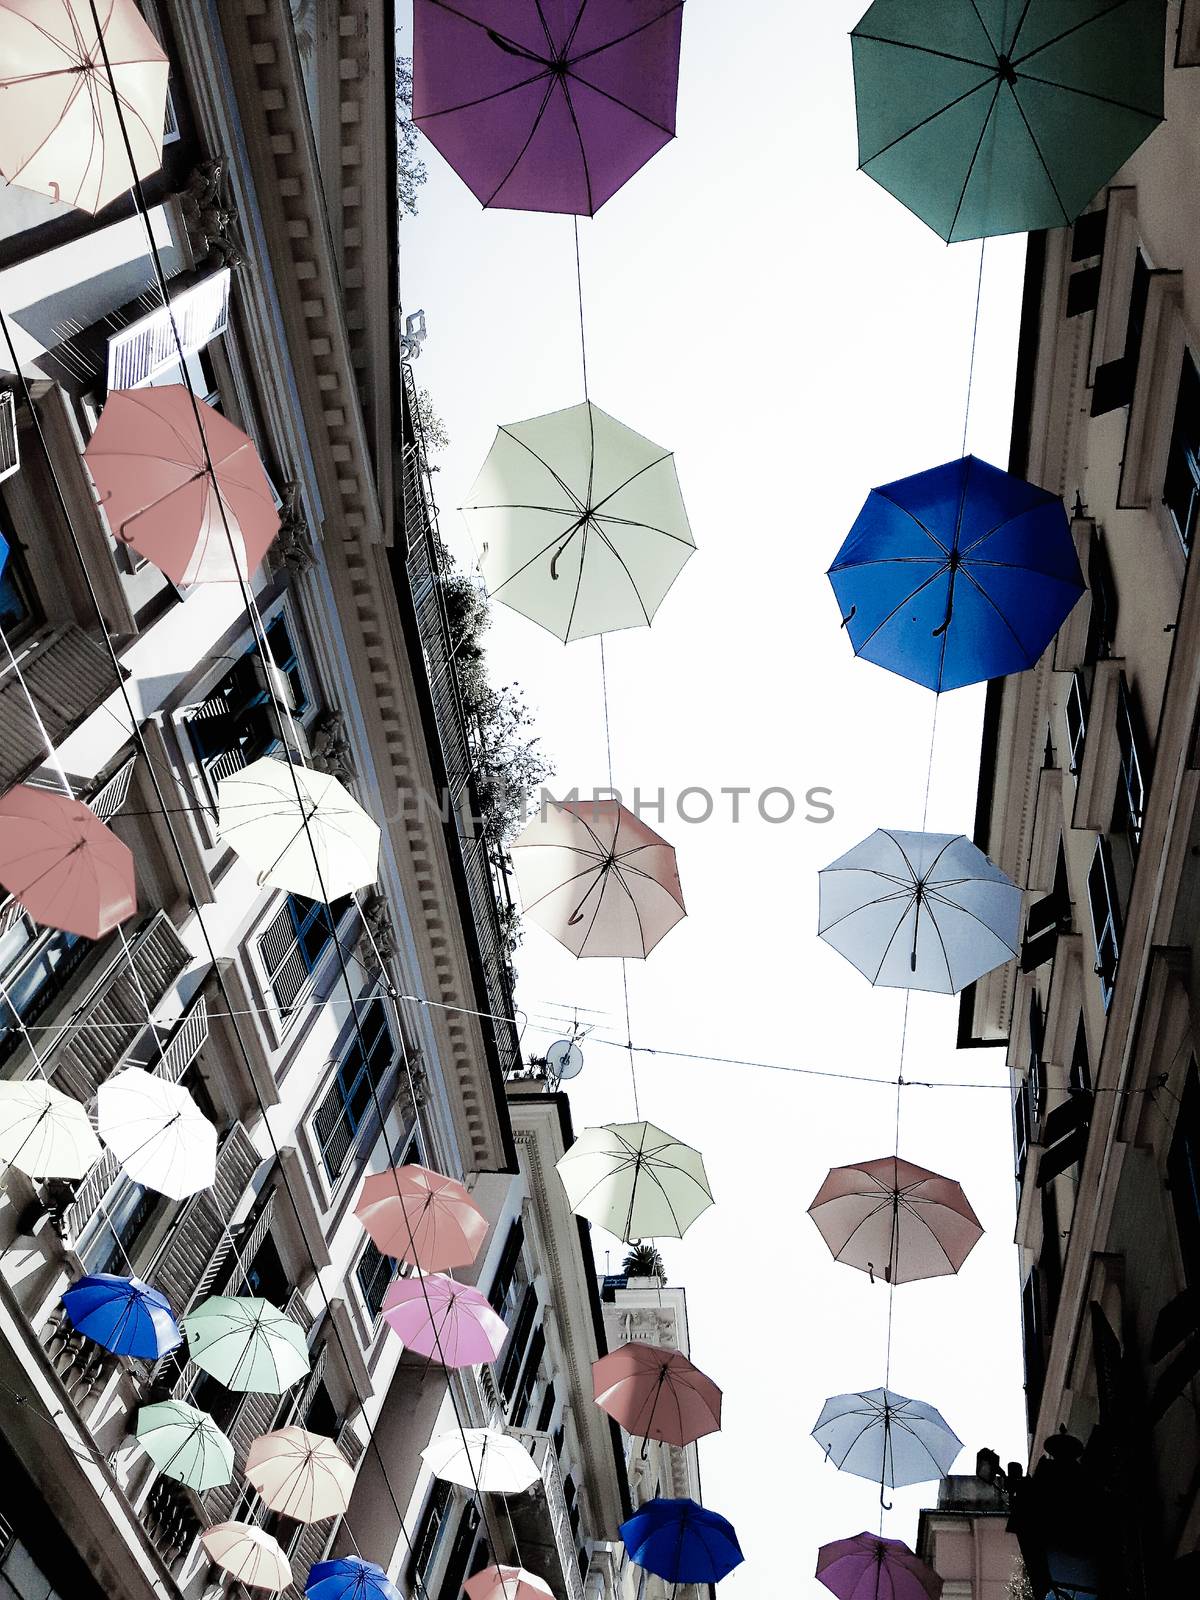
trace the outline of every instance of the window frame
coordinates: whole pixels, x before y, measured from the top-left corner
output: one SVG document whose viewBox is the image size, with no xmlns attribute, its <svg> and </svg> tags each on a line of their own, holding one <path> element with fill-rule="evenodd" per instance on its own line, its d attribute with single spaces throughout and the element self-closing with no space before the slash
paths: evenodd
<svg viewBox="0 0 1200 1600">
<path fill-rule="evenodd" d="M 330 1192 L 335 1193 L 348 1171 L 354 1169 L 353 1152 L 362 1141 L 363 1131 L 376 1121 L 376 1100 L 385 1120 L 388 1110 L 384 1090 L 401 1054 L 397 1024 L 392 1015 L 383 991 L 379 989 L 365 997 L 368 1005 L 356 1009 L 357 1020 L 349 1028 L 330 1075 L 323 1079 L 317 1101 L 309 1118 L 310 1134 Z M 317 1121 L 332 1103 L 335 1090 L 341 1105 L 328 1135 L 321 1133 Z M 335 1170 L 329 1164 L 329 1149 L 345 1122 L 344 1151 Z M 368 1016 L 380 1017 L 380 1030 L 366 1043 L 367 1055 L 362 1055 Z M 367 1087 L 366 1097 L 358 1111 L 353 1109 L 352 1096 L 364 1082 Z M 360 1058 L 349 1081 L 345 1076 L 348 1064 L 357 1053 Z M 374 1053 L 381 1044 L 382 1067 L 376 1075 Z"/>
<path fill-rule="evenodd" d="M 1200 1287 L 1200 1073 L 1194 1056 L 1189 1063 L 1167 1157 L 1166 1173 L 1185 1283 L 1190 1287 Z"/>
<path fill-rule="evenodd" d="M 1190 556 L 1200 519 L 1200 365 L 1190 345 L 1184 344 L 1162 476 L 1161 499 L 1170 525 L 1174 530 L 1185 557 Z M 1170 492 L 1172 473 L 1191 476 L 1191 487 L 1188 508 L 1182 525 Z M 1185 439 L 1181 439 L 1181 416 L 1187 400 L 1195 409 L 1194 421 Z M 1175 461 L 1177 449 L 1182 456 L 1182 462 Z M 1185 389 L 1192 391 L 1185 397 Z"/>
<path fill-rule="evenodd" d="M 1087 894 L 1092 927 L 1095 958 L 1094 970 L 1100 981 L 1101 993 L 1105 1011 L 1109 1008 L 1118 972 L 1123 931 L 1121 911 L 1109 843 L 1103 834 L 1096 834 L 1097 842 L 1087 874 Z M 1098 905 L 1097 884 L 1102 884 L 1104 892 L 1103 906 Z M 1111 955 L 1104 954 L 1111 946 Z"/>
</svg>

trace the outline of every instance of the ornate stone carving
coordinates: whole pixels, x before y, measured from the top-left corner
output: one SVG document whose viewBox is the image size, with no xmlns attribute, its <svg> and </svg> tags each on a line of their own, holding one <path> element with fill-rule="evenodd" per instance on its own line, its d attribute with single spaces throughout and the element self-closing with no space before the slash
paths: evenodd
<svg viewBox="0 0 1200 1600">
<path fill-rule="evenodd" d="M 355 953 L 361 964 L 372 972 L 383 966 L 383 976 L 387 978 L 386 964 L 395 956 L 396 943 L 394 930 L 386 897 L 377 891 L 373 891 L 359 904 L 363 923 Z"/>
<path fill-rule="evenodd" d="M 219 158 L 204 162 L 193 171 L 178 198 L 196 262 L 214 268 L 225 266 L 236 268 L 244 264 L 246 256 L 234 229 L 237 218 L 236 209 L 222 197 L 222 182 L 225 170 L 225 161 Z"/>
<path fill-rule="evenodd" d="M 269 561 L 273 570 L 286 572 L 298 578 L 314 567 L 316 556 L 307 521 L 300 506 L 300 485 L 294 481 L 287 481 L 281 490 L 280 527 L 269 553 Z"/>
<path fill-rule="evenodd" d="M 331 708 L 316 719 L 309 734 L 313 766 L 347 784 L 353 782 L 356 775 L 352 760 L 352 747 L 345 730 L 345 719 L 340 711 Z"/>
</svg>

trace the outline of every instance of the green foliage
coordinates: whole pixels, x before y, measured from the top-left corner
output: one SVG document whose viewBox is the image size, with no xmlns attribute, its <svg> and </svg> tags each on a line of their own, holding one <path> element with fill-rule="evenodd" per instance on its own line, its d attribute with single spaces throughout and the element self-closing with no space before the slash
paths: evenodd
<svg viewBox="0 0 1200 1600">
<path fill-rule="evenodd" d="M 411 58 L 397 56 L 395 80 L 397 127 L 397 198 L 401 218 L 417 213 L 417 191 L 427 178 L 426 168 L 417 155 L 418 131 L 411 119 L 413 82 Z"/>
<path fill-rule="evenodd" d="M 420 387 L 416 389 L 416 411 L 419 435 L 427 456 L 439 454 L 449 446 L 450 438 L 445 422 L 437 411 L 428 388 Z"/>
<path fill-rule="evenodd" d="M 647 1243 L 638 1243 L 629 1249 L 622 1262 L 622 1272 L 629 1277 L 657 1277 L 665 1283 L 666 1279 L 665 1267 L 660 1253 L 655 1245 Z"/>
</svg>

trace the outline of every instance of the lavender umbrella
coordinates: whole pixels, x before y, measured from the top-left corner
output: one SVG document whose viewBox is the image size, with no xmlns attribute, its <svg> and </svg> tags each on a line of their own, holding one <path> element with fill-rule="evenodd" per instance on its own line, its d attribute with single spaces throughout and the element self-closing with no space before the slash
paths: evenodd
<svg viewBox="0 0 1200 1600">
<path fill-rule="evenodd" d="M 674 136 L 683 0 L 414 0 L 413 119 L 485 207 L 591 215 Z"/>
<path fill-rule="evenodd" d="M 816 1576 L 839 1600 L 939 1600 L 943 1587 L 943 1580 L 902 1542 L 865 1532 L 859 1535 L 825 1545 L 818 1552 Z"/>
</svg>

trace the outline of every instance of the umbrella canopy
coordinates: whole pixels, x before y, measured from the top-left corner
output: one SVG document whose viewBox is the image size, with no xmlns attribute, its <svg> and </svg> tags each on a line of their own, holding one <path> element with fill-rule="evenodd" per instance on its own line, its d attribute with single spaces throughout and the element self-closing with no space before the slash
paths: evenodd
<svg viewBox="0 0 1200 1600">
<path fill-rule="evenodd" d="M 36 923 L 97 941 L 136 911 L 135 870 L 131 851 L 85 804 L 66 795 L 18 784 L 0 798 L 0 885 L 18 900 Z"/>
<path fill-rule="evenodd" d="M 82 1179 L 103 1152 L 82 1104 L 40 1079 L 0 1081 L 0 1167 L 14 1166 L 32 1178 Z"/>
<path fill-rule="evenodd" d="M 330 902 L 376 882 L 380 829 L 334 776 L 300 765 L 264 756 L 218 783 L 219 836 L 257 871 L 259 885 L 275 887 L 314 900 Z"/>
<path fill-rule="evenodd" d="M 482 1428 L 443 1433 L 421 1452 L 422 1458 L 437 1478 L 472 1489 L 503 1494 L 519 1493 L 540 1480 L 541 1472 L 527 1450 L 516 1438 L 495 1429 Z"/>
<path fill-rule="evenodd" d="M 856 654 L 938 692 L 1025 670 L 1036 663 L 1086 588 L 1062 499 L 970 455 L 873 490 L 828 573 Z"/>
<path fill-rule="evenodd" d="M 820 872 L 818 933 L 874 984 L 954 994 L 1018 953 L 1022 896 L 1019 888 L 964 836 L 879 829 Z"/>
<path fill-rule="evenodd" d="M 136 1433 L 138 1440 L 162 1473 L 197 1492 L 229 1484 L 234 1468 L 234 1452 L 232 1444 L 207 1413 L 177 1399 L 140 1407 L 137 1414 Z"/>
<path fill-rule="evenodd" d="M 161 1292 L 138 1279 L 104 1273 L 84 1276 L 62 1294 L 63 1303 L 72 1325 L 82 1334 L 115 1355 L 157 1360 L 181 1346 L 182 1335 L 167 1299 Z"/>
<path fill-rule="evenodd" d="M 463 1586 L 469 1600 L 554 1600 L 553 1592 L 545 1581 L 523 1568 L 493 1564 L 486 1567 L 465 1582 Z"/>
<path fill-rule="evenodd" d="M 210 405 L 194 401 L 190 390 L 179 384 L 110 392 L 84 455 L 115 538 L 133 548 L 178 585 L 246 579 L 255 571 L 278 532 L 279 519 L 270 486 L 253 442 Z M 204 443 L 198 434 L 194 402 L 198 409 Z M 214 471 L 209 471 L 204 442 Z"/>
<path fill-rule="evenodd" d="M 480 552 L 480 566 L 489 594 L 565 641 L 632 627 L 649 626 L 666 594 L 695 549 L 672 454 L 587 402 L 558 412 L 501 427 L 463 509 Z"/>
<path fill-rule="evenodd" d="M 350 1556 L 315 1563 L 311 1568 L 305 1590 L 308 1600 L 402 1600 L 399 1592 L 387 1577 L 383 1568 L 372 1562 Z"/>
<path fill-rule="evenodd" d="M 382 1254 L 431 1272 L 468 1266 L 474 1262 L 489 1230 L 487 1219 L 461 1183 L 413 1163 L 367 1177 L 354 1213 Z"/>
<path fill-rule="evenodd" d="M 413 20 L 413 119 L 485 207 L 591 215 L 674 136 L 683 0 L 595 0 L 579 5 L 522 0 L 415 0 Z"/>
<path fill-rule="evenodd" d="M 635 1341 L 626 1343 L 592 1364 L 595 1403 L 629 1433 L 683 1447 L 720 1428 L 722 1391 L 679 1351 Z"/>
<path fill-rule="evenodd" d="M 984 1231 L 958 1182 L 892 1156 L 831 1169 L 808 1211 L 836 1260 L 896 1284 L 957 1272 Z"/>
<path fill-rule="evenodd" d="M 680 1237 L 713 1202 L 701 1154 L 648 1121 L 630 1124 L 614 1124 L 586 1129 L 559 1161 L 556 1167 L 574 1212 L 628 1242 L 643 1238 Z"/>
<path fill-rule="evenodd" d="M 875 0 L 852 33 L 861 168 L 948 241 L 1063 226 L 1073 221 L 1163 118 L 1165 8 L 1161 0 L 992 0 L 932 6 L 925 0 Z"/>
<path fill-rule="evenodd" d="M 201 1536 L 203 1547 L 217 1566 L 248 1587 L 277 1591 L 287 1588 L 292 1580 L 288 1558 L 274 1537 L 255 1525 L 234 1521 L 228 1521 L 208 1527 Z"/>
<path fill-rule="evenodd" d="M 122 1165 L 125 1174 L 144 1187 L 179 1201 L 212 1185 L 214 1180 L 217 1138 L 216 1128 L 199 1110 L 186 1088 L 139 1068 L 128 1068 L 101 1084 L 97 1097 L 98 1126 L 101 1136 Z"/>
<path fill-rule="evenodd" d="M 642 1505 L 618 1530 L 632 1562 L 671 1583 L 710 1583 L 719 1581 L 744 1560 L 732 1523 L 688 1498 L 669 1499 L 656 1498 Z"/>
<path fill-rule="evenodd" d="M 118 98 L 139 179 L 148 177 L 161 167 L 169 60 L 143 19 L 134 0 L 110 0 L 98 7 L 104 44 L 102 49 L 90 0 L 3 0 L 0 9 L 0 171 L 9 182 L 93 214 L 132 186 L 134 178 L 117 109 Z M 110 80 L 104 54 L 113 72 Z"/>
<path fill-rule="evenodd" d="M 245 1476 L 271 1510 L 297 1522 L 312 1523 L 346 1512 L 354 1484 L 355 1472 L 332 1439 L 291 1425 L 256 1438 L 247 1455 Z"/>
<path fill-rule="evenodd" d="M 901 1541 L 865 1532 L 856 1536 L 827 1544 L 819 1550 L 815 1576 L 840 1600 L 940 1600 L 944 1581 Z"/>
<path fill-rule="evenodd" d="M 509 1329 L 478 1290 L 437 1273 L 424 1276 L 394 1279 L 385 1296 L 381 1314 L 410 1350 L 453 1369 L 482 1364 L 494 1360 L 503 1348 Z"/>
<path fill-rule="evenodd" d="M 310 1359 L 303 1329 L 264 1299 L 252 1297 L 211 1296 L 186 1315 L 185 1328 L 191 1360 L 231 1390 L 281 1394 L 309 1371 Z"/>
<path fill-rule="evenodd" d="M 644 958 L 676 923 L 686 915 L 673 847 L 616 800 L 545 803 L 510 848 L 524 911 L 578 957 Z"/>
<path fill-rule="evenodd" d="M 835 1467 L 892 1488 L 945 1477 L 963 1445 L 934 1407 L 881 1387 L 871 1391 L 835 1396 L 826 1401 L 812 1433 Z"/>
</svg>

